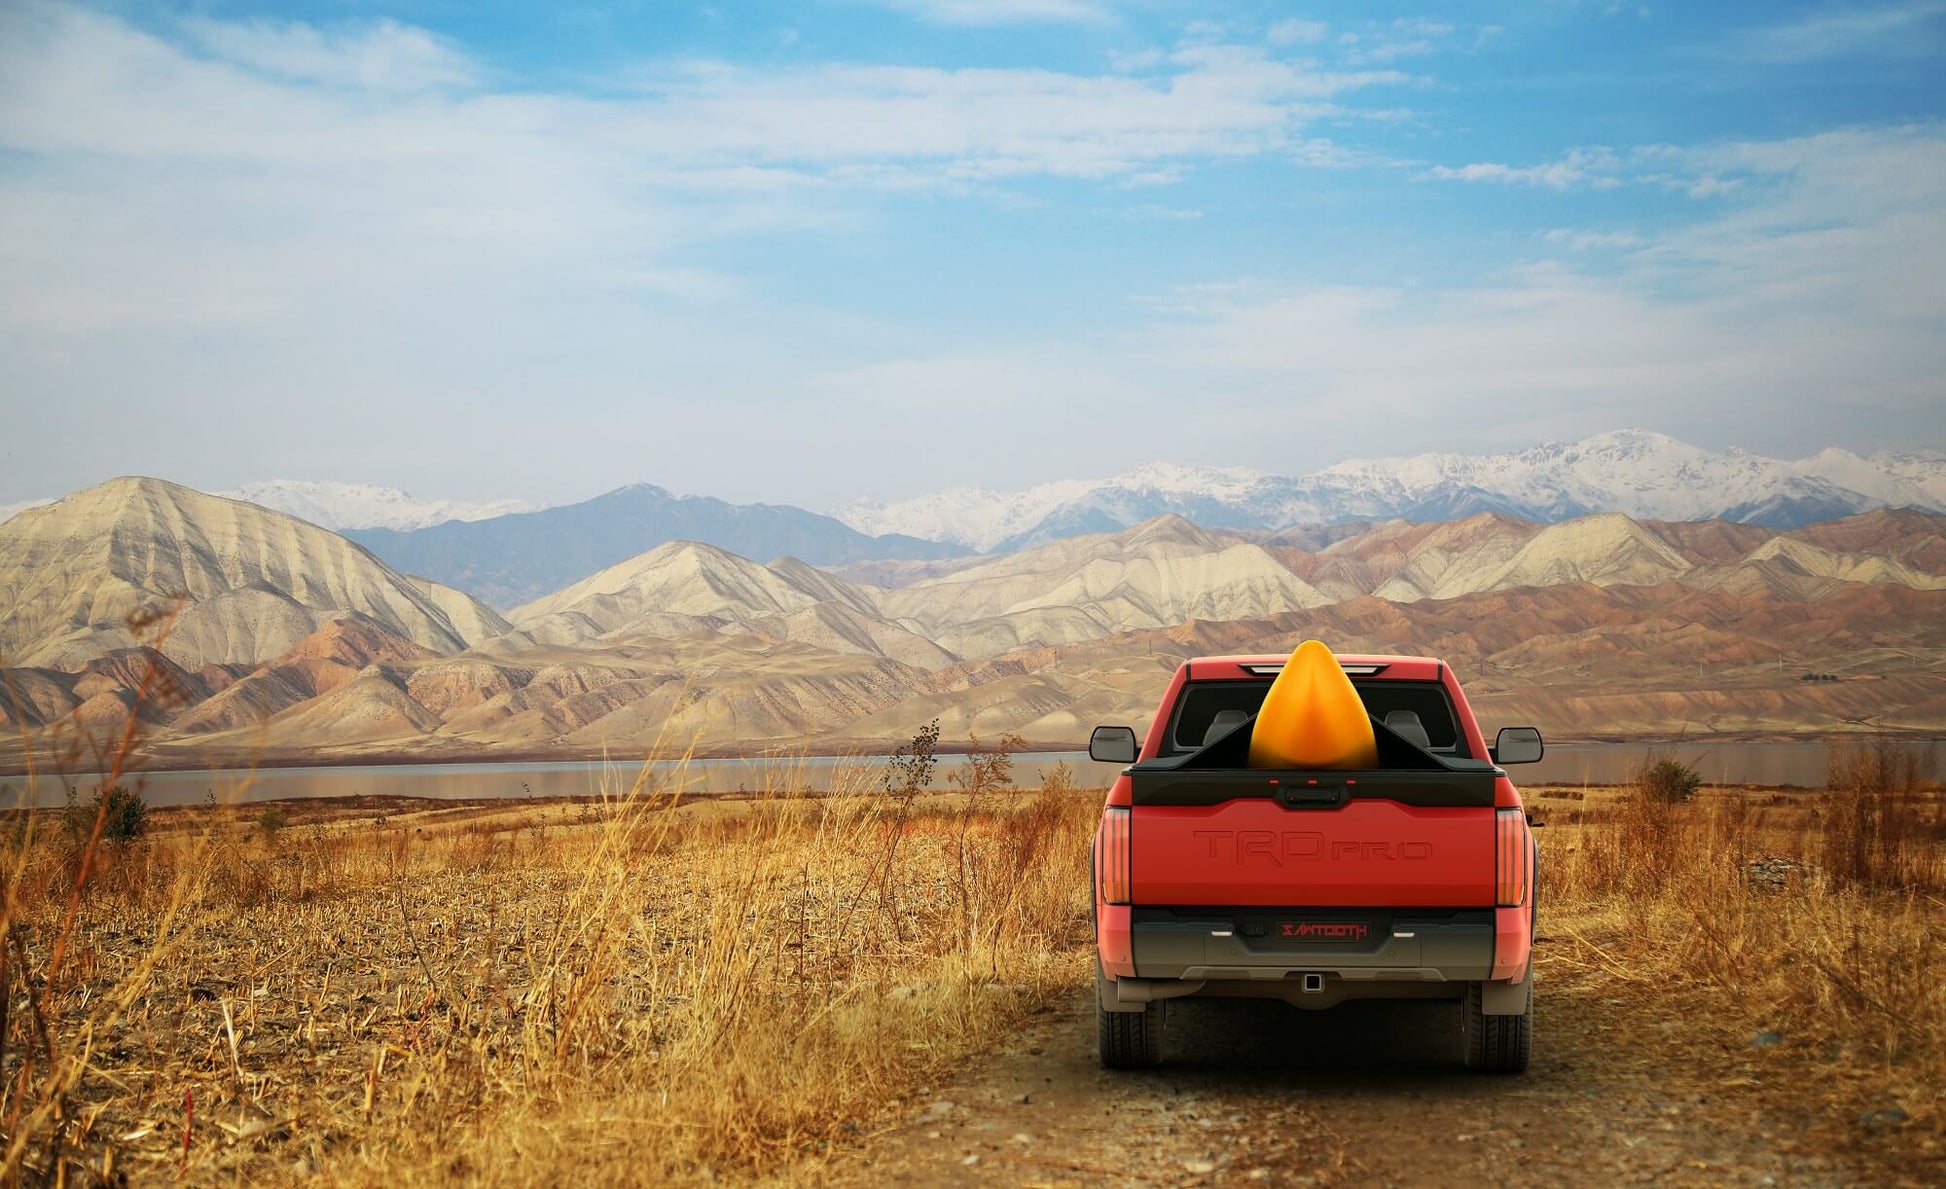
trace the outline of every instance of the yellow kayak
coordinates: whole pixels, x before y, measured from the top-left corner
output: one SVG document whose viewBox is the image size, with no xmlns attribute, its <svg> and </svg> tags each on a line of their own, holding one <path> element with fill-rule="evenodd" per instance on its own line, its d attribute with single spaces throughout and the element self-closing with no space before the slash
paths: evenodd
<svg viewBox="0 0 1946 1189">
<path fill-rule="evenodd" d="M 1249 757 L 1251 767 L 1275 769 L 1368 769 L 1378 767 L 1377 743 L 1367 709 L 1331 650 L 1320 641 L 1308 640 L 1299 645 L 1268 691 L 1253 727 Z"/>
</svg>

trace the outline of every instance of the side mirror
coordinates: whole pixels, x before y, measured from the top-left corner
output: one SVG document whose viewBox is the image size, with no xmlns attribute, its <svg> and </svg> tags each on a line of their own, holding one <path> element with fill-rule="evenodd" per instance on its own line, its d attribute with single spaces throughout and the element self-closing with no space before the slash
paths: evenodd
<svg viewBox="0 0 1946 1189">
<path fill-rule="evenodd" d="M 1491 756 L 1494 762 L 1501 765 L 1533 763 L 1542 759 L 1544 754 L 1544 744 L 1539 730 L 1532 727 L 1507 727 L 1498 732 L 1495 745 L 1491 750 Z"/>
<path fill-rule="evenodd" d="M 1125 726 L 1097 726 L 1092 733 L 1089 746 L 1089 757 L 1098 762 L 1127 765 L 1136 761 L 1139 750 L 1134 730 Z"/>
</svg>

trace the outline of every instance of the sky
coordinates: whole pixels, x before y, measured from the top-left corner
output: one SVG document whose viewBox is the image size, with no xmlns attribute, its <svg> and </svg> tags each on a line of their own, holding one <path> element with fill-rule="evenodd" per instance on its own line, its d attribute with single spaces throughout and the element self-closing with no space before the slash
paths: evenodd
<svg viewBox="0 0 1946 1189">
<path fill-rule="evenodd" d="M 727 498 L 823 506 L 972 485 L 1003 489 L 1162 461 L 1300 473 L 1347 458 L 1514 448 L 1631 426 L 1774 455 L 1946 446 L 1946 0 L 1220 4 L 1140 0 L 797 0 L 791 3 L 230 3 L 85 5 L 3 0 L 0 20 L 0 504 L 73 491 L 119 474 L 151 474 L 211 490 L 274 477 L 391 484 L 425 497 L 566 502 L 637 480 Z"/>
</svg>

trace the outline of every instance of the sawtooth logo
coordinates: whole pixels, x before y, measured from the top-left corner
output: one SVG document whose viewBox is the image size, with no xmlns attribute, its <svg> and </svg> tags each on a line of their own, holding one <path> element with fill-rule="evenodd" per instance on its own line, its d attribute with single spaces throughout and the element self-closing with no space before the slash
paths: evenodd
<svg viewBox="0 0 1946 1189">
<path fill-rule="evenodd" d="M 1370 931 L 1368 924 L 1356 922 L 1284 922 L 1280 924 L 1282 938 L 1339 941 L 1363 941 L 1368 939 Z"/>
</svg>

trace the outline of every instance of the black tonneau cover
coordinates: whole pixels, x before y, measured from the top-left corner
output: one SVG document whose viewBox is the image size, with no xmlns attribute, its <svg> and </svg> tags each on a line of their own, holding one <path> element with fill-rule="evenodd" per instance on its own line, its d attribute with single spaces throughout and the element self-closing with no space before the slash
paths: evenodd
<svg viewBox="0 0 1946 1189">
<path fill-rule="evenodd" d="M 1379 754 L 1379 767 L 1367 770 L 1273 770 L 1249 768 L 1248 755 L 1255 715 L 1200 748 L 1182 755 L 1139 762 L 1128 769 L 1134 806 L 1208 806 L 1242 798 L 1271 798 L 1291 809 L 1335 809 L 1354 799 L 1384 799 L 1421 807 L 1492 807 L 1495 802 L 1495 781 L 1502 771 L 1490 762 L 1438 755 L 1406 739 L 1375 717 L 1371 719 Z"/>
</svg>

